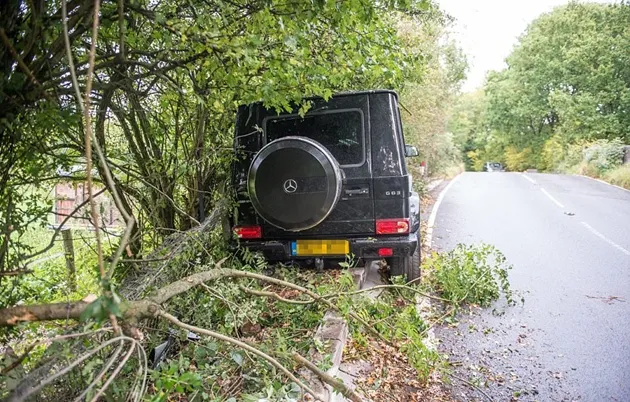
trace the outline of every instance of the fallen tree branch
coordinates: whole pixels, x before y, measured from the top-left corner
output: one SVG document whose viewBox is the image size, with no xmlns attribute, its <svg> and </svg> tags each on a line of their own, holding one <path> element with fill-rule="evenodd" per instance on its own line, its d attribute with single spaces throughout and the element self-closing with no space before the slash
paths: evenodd
<svg viewBox="0 0 630 402">
<path fill-rule="evenodd" d="M 73 319 L 77 320 L 88 305 L 90 304 L 81 300 L 69 303 L 55 303 L 39 305 L 22 306 L 18 306 L 2 309 L 0 311 L 0 327 L 14 326 L 21 322 L 50 321 L 50 320 Z"/>
<path fill-rule="evenodd" d="M 309 387 L 301 381 L 278 361 L 272 357 L 258 349 L 246 343 L 225 335 L 199 327 L 194 326 L 181 322 L 175 316 L 160 310 L 157 314 L 175 325 L 193 332 L 206 335 L 219 340 L 229 343 L 254 354 L 262 358 L 282 372 L 302 389 L 314 396 L 317 394 Z"/>
<path fill-rule="evenodd" d="M 327 384 L 333 387 L 336 391 L 340 392 L 343 396 L 349 399 L 354 402 L 362 402 L 363 400 L 360 395 L 355 392 L 344 384 L 343 382 L 338 380 L 326 373 L 321 370 L 315 365 L 297 353 L 295 351 L 292 355 L 294 360 L 303 365 L 319 377 L 323 381 Z"/>
<path fill-rule="evenodd" d="M 107 341 L 82 355 L 54 374 L 44 379 L 38 384 L 36 386 L 30 387 L 22 394 L 11 398 L 10 400 L 17 400 L 22 401 L 27 399 L 31 395 L 38 392 L 46 386 L 54 382 L 58 378 L 63 376 L 74 369 L 84 361 L 110 345 L 121 340 L 126 340 L 131 342 L 134 344 L 138 342 L 135 339 L 124 336 L 118 336 Z"/>
<path fill-rule="evenodd" d="M 158 290 L 150 297 L 136 301 L 128 302 L 122 318 L 135 322 L 144 318 L 149 318 L 156 315 L 159 310 L 159 306 L 172 298 L 206 282 L 226 278 L 250 278 L 294 289 L 306 294 L 316 302 L 320 302 L 344 316 L 340 308 L 328 300 L 308 289 L 298 285 L 264 275 L 251 272 L 222 268 L 218 268 L 190 275 L 182 279 L 172 283 Z M 87 306 L 88 302 L 80 301 L 75 302 L 12 307 L 0 310 L 0 327 L 16 325 L 21 322 L 28 322 L 67 319 L 78 319 Z M 391 345 L 390 341 L 385 338 L 367 322 L 351 311 L 346 314 L 359 323 L 369 332 L 385 343 Z M 228 258 L 224 258 L 215 265 L 218 267 Z"/>
</svg>

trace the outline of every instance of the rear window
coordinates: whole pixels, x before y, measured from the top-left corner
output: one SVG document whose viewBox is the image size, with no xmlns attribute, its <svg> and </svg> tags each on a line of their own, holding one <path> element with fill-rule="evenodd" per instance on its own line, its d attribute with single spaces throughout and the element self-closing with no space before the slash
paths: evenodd
<svg viewBox="0 0 630 402">
<path fill-rule="evenodd" d="M 310 138 L 319 142 L 329 150 L 341 165 L 363 165 L 365 153 L 364 148 L 363 116 L 361 110 L 348 110 L 308 115 L 303 118 L 295 115 L 270 118 L 264 122 L 266 137 L 268 142 L 287 136 L 302 136 Z"/>
</svg>

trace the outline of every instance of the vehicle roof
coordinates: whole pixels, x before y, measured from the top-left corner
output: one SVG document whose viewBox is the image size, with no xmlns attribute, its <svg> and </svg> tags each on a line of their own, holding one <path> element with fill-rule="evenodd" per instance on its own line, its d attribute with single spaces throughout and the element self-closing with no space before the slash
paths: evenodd
<svg viewBox="0 0 630 402">
<path fill-rule="evenodd" d="M 338 92 L 333 94 L 332 97 L 338 97 L 360 95 L 375 94 L 384 93 L 388 93 L 394 96 L 398 101 L 398 94 L 394 90 L 386 89 L 375 89 L 371 90 L 366 90 L 346 91 Z M 310 96 L 303 98 L 304 100 L 319 99 L 324 99 L 320 96 Z M 263 104 L 263 101 L 259 101 L 248 104 L 250 105 L 242 105 L 250 107 Z"/>
</svg>

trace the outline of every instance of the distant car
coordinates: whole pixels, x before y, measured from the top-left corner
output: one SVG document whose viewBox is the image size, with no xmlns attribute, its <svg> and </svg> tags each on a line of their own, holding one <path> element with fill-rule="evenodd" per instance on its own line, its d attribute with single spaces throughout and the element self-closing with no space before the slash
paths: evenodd
<svg viewBox="0 0 630 402">
<path fill-rule="evenodd" d="M 484 171 L 489 172 L 503 172 L 504 168 L 502 164 L 497 162 L 486 162 L 484 165 Z"/>
</svg>

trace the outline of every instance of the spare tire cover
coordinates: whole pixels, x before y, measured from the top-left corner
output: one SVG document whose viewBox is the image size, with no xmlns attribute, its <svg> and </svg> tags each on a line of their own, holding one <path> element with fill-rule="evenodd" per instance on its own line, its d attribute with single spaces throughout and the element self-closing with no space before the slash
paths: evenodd
<svg viewBox="0 0 630 402">
<path fill-rule="evenodd" d="M 342 184 L 342 173 L 335 158 L 323 145 L 309 138 L 289 136 L 271 142 L 262 148 L 254 158 L 248 172 L 248 192 L 256 212 L 266 221 L 272 225 L 287 231 L 299 231 L 311 228 L 319 224 L 331 213 L 340 197 Z"/>
</svg>

